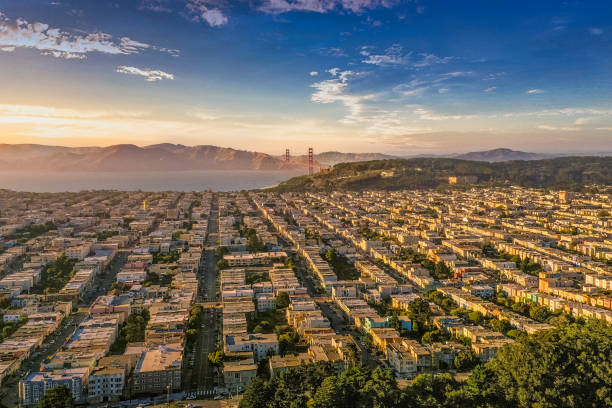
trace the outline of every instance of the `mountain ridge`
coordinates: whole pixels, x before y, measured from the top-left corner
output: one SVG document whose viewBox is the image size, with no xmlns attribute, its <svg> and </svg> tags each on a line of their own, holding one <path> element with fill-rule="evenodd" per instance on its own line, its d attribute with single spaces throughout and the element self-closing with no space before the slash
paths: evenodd
<svg viewBox="0 0 612 408">
<path fill-rule="evenodd" d="M 121 144 L 104 147 L 71 147 L 28 144 L 0 144 L 0 170 L 56 171 L 60 172 L 73 171 L 172 171 L 195 170 L 285 170 L 301 168 L 302 166 L 285 162 L 265 153 L 240 150 L 209 145 L 186 146 L 163 143 L 140 147 L 133 144 Z"/>
<path fill-rule="evenodd" d="M 161 143 L 143 146 L 125 143 L 102 147 L 93 146 L 81 147 L 71 147 L 35 144 L 0 144 L 0 170 L 16 170 L 65 172 L 76 171 L 90 172 L 95 171 L 174 171 L 197 170 L 291 170 L 308 168 L 308 155 L 291 156 L 290 161 L 286 163 L 284 156 L 275 156 L 270 154 L 209 145 L 186 146 L 181 144 Z M 342 163 L 356 163 L 372 161 L 425 158 L 449 158 L 461 160 L 494 163 L 515 160 L 529 161 L 568 156 L 563 154 L 532 153 L 503 148 L 459 154 L 441 155 L 400 156 L 381 153 L 347 153 L 335 151 L 328 151 L 314 154 L 315 172 Z M 605 156 L 611 153 L 600 153 L 596 156 Z"/>
</svg>

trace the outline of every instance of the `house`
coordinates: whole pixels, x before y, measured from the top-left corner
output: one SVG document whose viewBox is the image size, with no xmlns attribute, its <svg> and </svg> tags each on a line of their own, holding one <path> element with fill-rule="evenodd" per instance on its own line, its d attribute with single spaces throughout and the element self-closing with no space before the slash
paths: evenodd
<svg viewBox="0 0 612 408">
<path fill-rule="evenodd" d="M 244 360 L 224 362 L 223 367 L 223 374 L 225 386 L 229 392 L 237 394 L 243 391 L 251 381 L 256 377 L 257 371 L 257 366 L 253 359 L 248 359 Z"/>
</svg>

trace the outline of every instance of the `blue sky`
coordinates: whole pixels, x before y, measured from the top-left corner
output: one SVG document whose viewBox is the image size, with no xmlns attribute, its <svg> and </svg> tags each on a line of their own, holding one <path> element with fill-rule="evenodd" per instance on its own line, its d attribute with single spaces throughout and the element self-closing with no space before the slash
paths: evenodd
<svg viewBox="0 0 612 408">
<path fill-rule="evenodd" d="M 298 152 L 312 145 L 316 150 L 375 151 L 402 154 L 463 152 L 499 147 L 552 152 L 587 152 L 612 151 L 611 61 L 612 4 L 601 1 L 539 1 L 277 0 L 0 0 L 0 74 L 4 85 L 0 97 L 0 141 L 84 146 L 123 143 L 147 144 L 160 142 L 218 145 L 280 154 L 286 147 Z"/>
</svg>

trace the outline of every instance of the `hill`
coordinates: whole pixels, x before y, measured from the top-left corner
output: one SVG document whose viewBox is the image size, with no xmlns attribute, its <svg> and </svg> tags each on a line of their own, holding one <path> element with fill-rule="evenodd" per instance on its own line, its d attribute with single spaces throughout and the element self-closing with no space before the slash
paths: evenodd
<svg viewBox="0 0 612 408">
<path fill-rule="evenodd" d="M 327 152 L 317 153 L 313 155 L 315 169 L 326 168 L 341 163 L 359 162 L 364 161 L 376 160 L 397 159 L 402 157 L 378 153 L 346 153 L 334 151 L 329 151 Z M 307 168 L 308 164 L 308 155 L 295 155 L 290 157 L 290 163 L 297 165 L 301 167 Z M 275 156 L 283 161 L 285 156 Z"/>
<path fill-rule="evenodd" d="M 312 176 L 295 177 L 276 186 L 275 191 L 321 191 L 377 189 L 384 190 L 431 188 L 447 185 L 449 176 L 476 176 L 479 184 L 499 185 L 507 183 L 530 187 L 552 187 L 572 189 L 579 189 L 588 184 L 612 184 L 612 157 L 565 157 L 559 158 L 527 161 L 483 162 L 443 158 L 425 158 L 380 160 L 352 163 L 342 163 Z"/>
<path fill-rule="evenodd" d="M 537 153 L 525 152 L 504 148 L 493 149 L 493 150 L 474 152 L 451 156 L 454 158 L 465 160 L 493 162 L 498 162 L 514 160 L 537 160 L 555 157 L 554 155 Z"/>
<path fill-rule="evenodd" d="M 207 145 L 191 146 L 165 143 L 141 147 L 131 144 L 123 144 L 104 147 L 88 147 L 80 148 L 26 144 L 13 145 L 0 143 L 0 170 L 58 171 L 163 171 L 202 170 L 282 170 L 301 167 L 297 164 L 288 164 L 268 154 Z"/>
</svg>

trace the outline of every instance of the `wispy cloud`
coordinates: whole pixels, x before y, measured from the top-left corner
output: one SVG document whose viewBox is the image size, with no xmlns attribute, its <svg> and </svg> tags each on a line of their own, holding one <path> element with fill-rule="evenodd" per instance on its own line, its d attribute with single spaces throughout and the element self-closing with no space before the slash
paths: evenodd
<svg viewBox="0 0 612 408">
<path fill-rule="evenodd" d="M 153 11 L 156 12 L 161 12 L 170 13 L 172 10 L 167 6 L 168 0 L 141 0 L 140 9 Z"/>
<path fill-rule="evenodd" d="M 318 51 L 320 54 L 329 56 L 338 57 L 343 57 L 347 56 L 347 55 L 343 49 L 338 47 L 326 47 L 324 48 L 320 48 Z"/>
<path fill-rule="evenodd" d="M 490 93 L 494 92 L 497 88 L 496 86 L 492 86 L 487 88 L 483 91 L 486 93 Z"/>
<path fill-rule="evenodd" d="M 361 61 L 366 64 L 381 66 L 405 65 L 419 68 L 426 67 L 431 65 L 448 63 L 453 57 L 440 57 L 433 54 L 422 53 L 420 54 L 414 54 L 411 52 L 404 53 L 402 45 L 395 44 L 388 48 L 387 48 L 383 54 L 375 54 L 370 52 L 370 49 L 366 49 L 362 48 L 361 54 L 368 57 Z"/>
<path fill-rule="evenodd" d="M 604 31 L 600 28 L 592 27 L 594 28 L 590 28 L 589 31 L 592 35 L 602 35 Z"/>
<path fill-rule="evenodd" d="M 155 82 L 160 81 L 165 79 L 170 80 L 174 80 L 174 75 L 160 70 L 142 69 L 136 67 L 130 66 L 119 66 L 116 70 L 116 72 L 124 74 L 135 75 L 144 77 L 147 82 Z"/>
<path fill-rule="evenodd" d="M 348 84 L 349 79 L 359 76 L 359 74 L 349 70 L 342 71 L 338 68 L 333 68 L 328 71 L 332 77 L 332 79 L 316 82 L 310 86 L 316 90 L 311 96 L 311 101 L 323 104 L 327 104 L 339 102 L 349 109 L 349 115 L 344 120 L 345 123 L 353 123 L 360 120 L 360 115 L 364 110 L 363 102 L 374 97 L 371 95 L 355 95 L 347 92 Z"/>
<path fill-rule="evenodd" d="M 526 91 L 526 93 L 532 95 L 544 93 L 545 91 L 541 89 L 530 89 Z"/>
<path fill-rule="evenodd" d="M 390 8 L 399 3 L 399 0 L 263 0 L 257 9 L 269 14 L 279 14 L 296 11 L 309 12 L 325 13 L 336 10 L 343 11 L 349 11 L 355 13 L 360 13 L 369 10 L 379 8 Z"/>
<path fill-rule="evenodd" d="M 541 130 L 552 131 L 576 131 L 580 130 L 580 128 L 574 127 L 569 127 L 546 125 L 538 125 L 537 128 Z"/>
<path fill-rule="evenodd" d="M 225 2 L 214 0 L 182 0 L 182 4 L 184 5 L 184 9 L 178 13 L 188 19 L 197 22 L 205 22 L 212 27 L 218 27 L 228 23 L 228 17 L 219 9 L 217 5 Z M 139 9 L 163 13 L 172 13 L 173 9 L 170 6 L 170 0 L 141 0 Z"/>
<path fill-rule="evenodd" d="M 393 91 L 399 93 L 404 96 L 421 96 L 428 90 L 432 88 L 438 88 L 437 90 L 439 94 L 443 94 L 449 91 L 448 85 L 442 86 L 448 82 L 459 78 L 472 76 L 474 72 L 468 71 L 457 71 L 440 74 L 436 74 L 420 75 L 416 78 L 408 82 L 397 85 L 393 87 Z"/>
<path fill-rule="evenodd" d="M 318 74 L 318 72 L 316 71 L 312 71 L 308 74 L 311 76 L 317 76 Z"/>
<path fill-rule="evenodd" d="M 227 23 L 228 19 L 219 8 L 213 7 L 210 0 L 187 0 L 186 6 L 185 6 L 194 21 L 205 21 L 212 27 L 216 27 L 221 26 Z"/>
<path fill-rule="evenodd" d="M 152 47 L 148 44 L 136 41 L 126 37 L 120 38 L 118 42 L 109 34 L 100 32 L 83 35 L 75 35 L 65 32 L 41 22 L 30 23 L 23 19 L 18 18 L 14 22 L 0 14 L 0 51 L 11 52 L 18 48 L 30 48 L 42 51 L 42 55 L 49 55 L 57 58 L 74 59 L 84 59 L 88 53 L 97 52 L 108 54 L 121 54 L 125 55 L 138 53 L 145 49 Z"/>
</svg>

